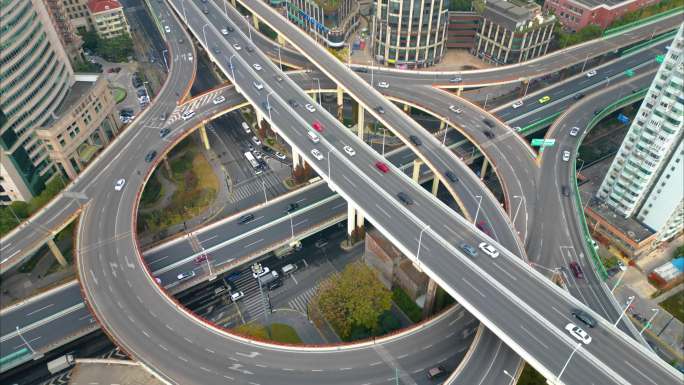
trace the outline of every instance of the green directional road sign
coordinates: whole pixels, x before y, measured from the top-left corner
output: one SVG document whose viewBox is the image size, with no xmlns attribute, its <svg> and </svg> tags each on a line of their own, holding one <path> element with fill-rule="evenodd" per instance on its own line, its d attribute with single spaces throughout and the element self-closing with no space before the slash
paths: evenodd
<svg viewBox="0 0 684 385">
<path fill-rule="evenodd" d="M 661 63 L 664 61 L 664 55 L 657 55 L 655 58 L 656 62 L 660 64 Z"/>
<path fill-rule="evenodd" d="M 550 139 L 536 138 L 531 140 L 531 146 L 536 147 L 542 147 L 553 146 L 555 143 L 555 139 Z"/>
<path fill-rule="evenodd" d="M 633 74 L 635 74 L 633 69 L 629 69 L 625 71 L 625 74 L 627 77 L 631 77 L 635 75 Z"/>
</svg>

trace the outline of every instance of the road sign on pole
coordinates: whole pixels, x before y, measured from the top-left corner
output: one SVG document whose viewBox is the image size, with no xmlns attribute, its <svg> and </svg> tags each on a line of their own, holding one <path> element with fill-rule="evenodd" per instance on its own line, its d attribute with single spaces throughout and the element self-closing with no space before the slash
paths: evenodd
<svg viewBox="0 0 684 385">
<path fill-rule="evenodd" d="M 536 147 L 544 147 L 553 146 L 555 143 L 555 139 L 554 139 L 553 139 L 534 138 L 531 142 L 531 146 Z"/>
<path fill-rule="evenodd" d="M 664 61 L 664 55 L 657 55 L 655 58 L 656 62 L 660 64 Z"/>
<path fill-rule="evenodd" d="M 635 73 L 633 69 L 629 69 L 625 71 L 625 75 L 628 77 L 633 77 Z"/>
</svg>

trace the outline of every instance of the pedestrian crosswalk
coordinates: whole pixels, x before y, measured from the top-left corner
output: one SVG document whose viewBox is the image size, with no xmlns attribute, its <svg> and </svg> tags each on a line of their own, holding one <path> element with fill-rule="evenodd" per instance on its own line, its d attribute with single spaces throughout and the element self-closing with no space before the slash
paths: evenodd
<svg viewBox="0 0 684 385">
<path fill-rule="evenodd" d="M 259 287 L 257 281 L 248 270 L 244 270 L 238 278 L 232 281 L 236 287 L 234 290 L 241 291 L 246 295 L 240 301 L 240 308 L 246 322 L 260 318 L 266 311 L 268 304 L 268 291 L 265 287 L 263 290 L 265 301 L 259 293 Z"/>
<path fill-rule="evenodd" d="M 263 197 L 264 191 L 264 187 L 267 191 L 270 189 L 276 187 L 282 187 L 282 182 L 274 172 L 268 172 L 258 178 L 253 178 L 234 185 L 231 195 L 228 200 L 231 203 L 235 203 L 248 197 L 259 194 Z"/>
<path fill-rule="evenodd" d="M 188 102 L 183 104 L 176 107 L 169 117 L 168 122 L 170 124 L 180 119 L 183 113 L 190 110 L 197 111 L 201 107 L 209 103 L 212 103 L 214 98 L 221 94 L 221 90 L 216 90 L 211 92 L 210 92 L 193 99 Z"/>
<path fill-rule="evenodd" d="M 316 293 L 318 289 L 323 283 L 329 281 L 333 277 L 339 276 L 339 272 L 336 271 L 331 274 L 331 276 L 313 286 L 302 293 L 294 297 L 288 302 L 288 306 L 292 309 L 300 312 L 306 314 L 307 312 L 308 305 L 311 300 Z"/>
</svg>

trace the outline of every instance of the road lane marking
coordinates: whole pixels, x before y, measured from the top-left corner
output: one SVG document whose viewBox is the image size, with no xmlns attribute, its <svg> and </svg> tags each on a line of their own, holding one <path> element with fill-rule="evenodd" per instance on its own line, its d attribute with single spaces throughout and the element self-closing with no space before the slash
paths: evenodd
<svg viewBox="0 0 684 385">
<path fill-rule="evenodd" d="M 624 361 L 624 362 L 638 373 L 645 378 L 650 382 L 655 385 L 659 385 L 651 379 L 645 374 L 640 370 L 635 367 L 630 363 L 628 361 Z"/>
<path fill-rule="evenodd" d="M 464 278 L 462 278 L 463 282 L 465 283 L 484 298 L 486 298 L 486 296 L 478 289 L 467 280 Z"/>
<path fill-rule="evenodd" d="M 520 328 L 524 331 L 538 343 L 542 346 L 547 349 L 549 349 L 549 347 L 545 344 L 538 338 L 527 330 L 524 326 L 520 325 Z"/>
<path fill-rule="evenodd" d="M 31 312 L 27 313 L 26 316 L 29 316 L 46 309 L 51 307 L 55 305 L 54 304 L 51 304 L 47 305 Z"/>
<path fill-rule="evenodd" d="M 495 262 L 492 262 L 493 265 L 502 272 L 506 275 L 511 279 L 515 281 L 517 281 L 517 278 L 512 275 L 507 271 L 501 267 Z"/>
<path fill-rule="evenodd" d="M 265 240 L 262 238 L 258 240 L 249 244 L 244 246 L 243 248 L 248 248 L 257 244 Z"/>
</svg>

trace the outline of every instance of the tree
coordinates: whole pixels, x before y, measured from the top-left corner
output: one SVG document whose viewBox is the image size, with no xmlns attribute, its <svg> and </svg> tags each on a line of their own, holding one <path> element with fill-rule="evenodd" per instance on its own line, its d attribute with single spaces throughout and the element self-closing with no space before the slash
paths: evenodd
<svg viewBox="0 0 684 385">
<path fill-rule="evenodd" d="M 472 8 L 472 3 L 474 3 L 470 0 L 451 0 L 450 5 L 450 11 L 470 11 L 474 8 Z"/>
<path fill-rule="evenodd" d="M 374 270 L 360 261 L 348 265 L 340 275 L 333 278 L 319 289 L 318 305 L 323 315 L 335 328 L 342 338 L 349 338 L 353 326 L 360 326 L 373 331 L 377 326 L 380 316 L 391 307 L 391 292 L 379 281 Z"/>
</svg>

